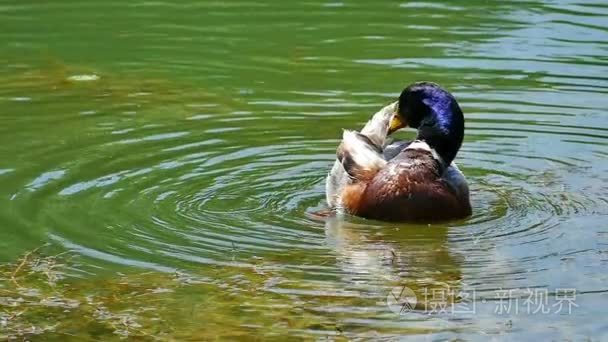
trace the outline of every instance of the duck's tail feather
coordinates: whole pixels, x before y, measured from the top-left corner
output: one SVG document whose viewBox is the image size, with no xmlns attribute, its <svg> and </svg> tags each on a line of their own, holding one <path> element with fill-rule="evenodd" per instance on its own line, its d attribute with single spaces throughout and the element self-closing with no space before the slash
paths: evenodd
<svg viewBox="0 0 608 342">
<path fill-rule="evenodd" d="M 352 178 L 359 181 L 363 181 L 371 179 L 376 173 L 386 165 L 386 161 L 383 157 L 381 148 L 366 136 L 358 132 L 354 131 L 345 130 L 343 134 L 343 140 L 337 152 L 337 157 L 347 174 Z"/>
</svg>

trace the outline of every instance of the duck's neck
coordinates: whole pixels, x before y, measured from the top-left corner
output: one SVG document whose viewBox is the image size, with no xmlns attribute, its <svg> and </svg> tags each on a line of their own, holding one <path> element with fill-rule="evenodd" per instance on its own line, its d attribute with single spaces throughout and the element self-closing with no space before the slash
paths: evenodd
<svg viewBox="0 0 608 342">
<path fill-rule="evenodd" d="M 396 109 L 397 101 L 386 106 L 376 113 L 371 118 L 362 129 L 360 132 L 364 135 L 368 137 L 372 142 L 378 146 L 382 147 L 385 143 L 389 127 L 390 121 Z"/>
<path fill-rule="evenodd" d="M 448 101 L 423 101 L 430 109 L 420 122 L 417 138 L 419 140 L 425 141 L 442 159 L 443 164 L 447 167 L 454 159 L 462 143 L 464 135 L 464 117 L 462 112 L 456 101 L 452 99 L 447 99 Z"/>
</svg>

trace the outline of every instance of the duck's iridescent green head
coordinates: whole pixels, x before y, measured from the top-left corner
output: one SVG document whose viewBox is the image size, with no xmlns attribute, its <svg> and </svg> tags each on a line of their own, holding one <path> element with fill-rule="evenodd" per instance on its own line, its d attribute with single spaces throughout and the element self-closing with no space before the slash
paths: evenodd
<svg viewBox="0 0 608 342">
<path fill-rule="evenodd" d="M 448 92 L 435 83 L 425 82 L 417 82 L 404 89 L 399 98 L 398 110 L 390 124 L 389 134 L 401 128 L 409 126 L 418 130 L 417 139 L 424 141 L 440 155 L 446 165 L 453 161 L 462 143 L 464 135 L 464 116 L 455 98 Z"/>
</svg>

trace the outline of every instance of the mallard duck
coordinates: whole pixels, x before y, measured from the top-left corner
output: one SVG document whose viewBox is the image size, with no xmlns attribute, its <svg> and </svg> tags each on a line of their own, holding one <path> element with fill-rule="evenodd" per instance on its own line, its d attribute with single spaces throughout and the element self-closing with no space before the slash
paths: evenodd
<svg viewBox="0 0 608 342">
<path fill-rule="evenodd" d="M 387 221 L 413 221 L 422 222 L 442 221 L 466 217 L 471 214 L 468 185 L 463 175 L 453 161 L 462 143 L 464 135 L 464 116 L 454 96 L 435 83 L 417 82 L 406 87 L 401 93 L 398 101 L 387 106 L 374 115 L 360 132 L 345 130 L 342 141 L 337 151 L 337 159 L 327 178 L 326 185 L 327 201 L 330 207 L 356 216 Z M 418 130 L 416 140 L 409 142 L 400 141 L 387 143 L 388 136 L 398 130 L 409 126 Z"/>
</svg>

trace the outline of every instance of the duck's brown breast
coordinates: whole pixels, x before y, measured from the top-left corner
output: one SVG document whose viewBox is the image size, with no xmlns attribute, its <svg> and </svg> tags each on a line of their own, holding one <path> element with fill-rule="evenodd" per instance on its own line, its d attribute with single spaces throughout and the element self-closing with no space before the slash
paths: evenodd
<svg viewBox="0 0 608 342">
<path fill-rule="evenodd" d="M 343 203 L 345 208 L 353 214 L 368 218 L 390 221 L 423 221 L 427 222 L 440 221 L 465 217 L 471 214 L 469 199 L 460 198 L 441 177 L 442 173 L 441 165 L 431 156 L 422 152 L 407 158 L 394 160 L 367 182 L 351 185 L 346 189 Z"/>
</svg>

